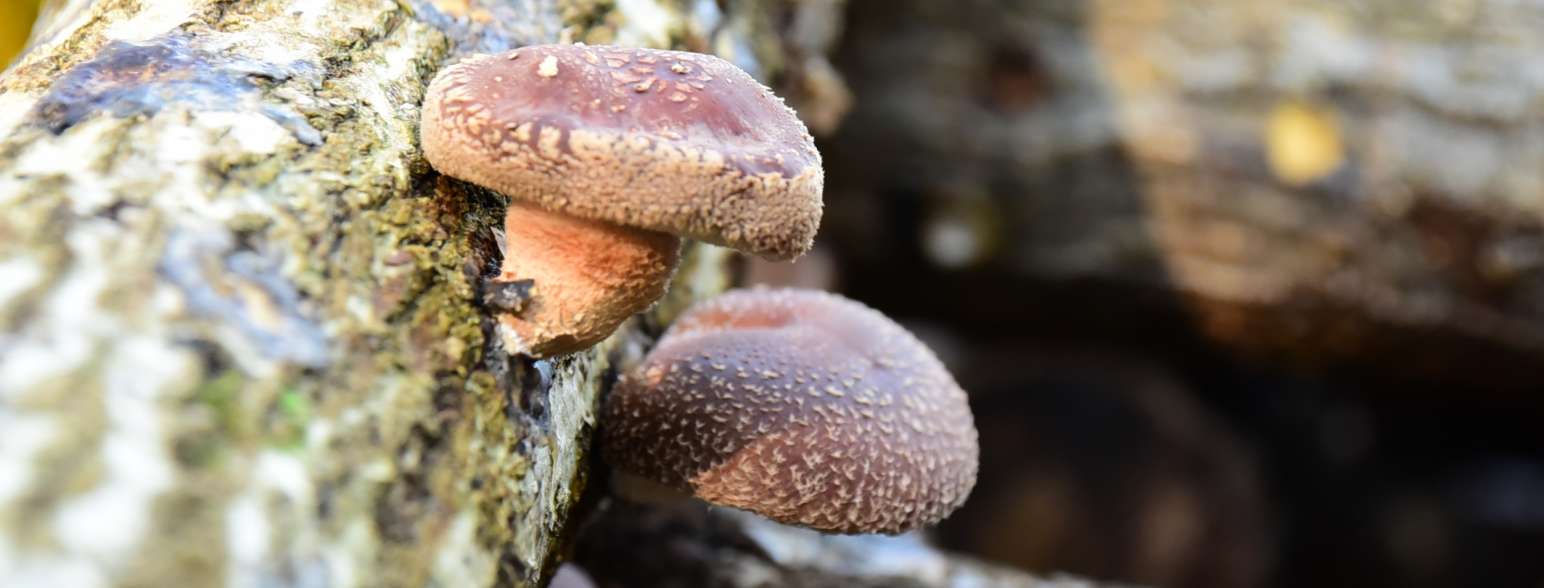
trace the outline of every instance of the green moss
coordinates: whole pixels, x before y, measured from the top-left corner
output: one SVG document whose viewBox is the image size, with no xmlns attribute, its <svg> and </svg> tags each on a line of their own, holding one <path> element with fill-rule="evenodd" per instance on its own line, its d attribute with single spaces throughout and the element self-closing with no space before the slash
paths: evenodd
<svg viewBox="0 0 1544 588">
<path fill-rule="evenodd" d="M 277 398 L 273 431 L 270 436 L 274 444 L 279 448 L 290 451 L 298 451 L 304 447 L 306 427 L 311 418 L 312 408 L 310 399 L 297 390 L 289 389 L 281 393 Z"/>
<path fill-rule="evenodd" d="M 239 396 L 246 384 L 246 378 L 236 370 L 226 370 L 216 376 L 201 383 L 191 396 L 211 411 L 215 428 L 225 437 L 232 439 L 243 439 L 252 437 L 252 429 L 250 420 L 244 417 L 240 408 Z"/>
</svg>

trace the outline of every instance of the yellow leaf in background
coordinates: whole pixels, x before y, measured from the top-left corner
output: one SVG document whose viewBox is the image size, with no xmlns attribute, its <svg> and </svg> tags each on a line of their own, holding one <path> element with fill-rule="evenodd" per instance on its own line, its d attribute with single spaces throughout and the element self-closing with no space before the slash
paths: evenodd
<svg viewBox="0 0 1544 588">
<path fill-rule="evenodd" d="M 1333 111 L 1327 108 L 1292 100 L 1280 102 L 1273 108 L 1268 118 L 1265 138 L 1268 161 L 1272 171 L 1279 180 L 1298 187 L 1317 181 L 1332 173 L 1340 167 L 1345 156 L 1339 123 Z"/>
<path fill-rule="evenodd" d="M 30 32 L 31 27 L 37 16 L 39 0 L 0 0 L 0 69 L 7 67 L 24 46 Z"/>
</svg>

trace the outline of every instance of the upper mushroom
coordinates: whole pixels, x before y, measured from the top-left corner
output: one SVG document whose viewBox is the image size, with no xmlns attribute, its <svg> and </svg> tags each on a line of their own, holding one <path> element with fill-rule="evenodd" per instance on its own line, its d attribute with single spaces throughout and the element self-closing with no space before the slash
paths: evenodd
<svg viewBox="0 0 1544 588">
<path fill-rule="evenodd" d="M 977 435 L 964 393 L 936 357 L 912 335 L 876 311 L 845 298 L 820 292 L 792 290 L 741 290 L 696 305 L 676 321 L 643 363 L 619 381 L 602 414 L 603 453 L 611 464 L 622 470 L 696 495 L 710 502 L 749 510 L 781 522 L 841 533 L 897 533 L 939 521 L 961 504 L 974 484 L 978 458 Z"/>
<path fill-rule="evenodd" d="M 546 45 L 469 58 L 442 71 L 429 87 L 422 115 L 421 142 L 429 162 L 442 173 L 501 192 L 512 198 L 506 225 L 508 246 L 502 280 L 534 279 L 533 303 L 517 316 L 505 317 L 517 350 L 539 356 L 574 351 L 607 336 L 622 319 L 646 308 L 661 296 L 675 265 L 679 237 L 688 237 L 779 260 L 792 259 L 808 250 L 819 225 L 823 176 L 819 155 L 805 127 L 782 101 L 744 72 L 717 57 L 674 51 L 582 45 Z"/>
<path fill-rule="evenodd" d="M 586 45 L 544 45 L 470 58 L 446 69 L 431 85 L 424 110 L 421 140 L 427 157 L 440 172 L 490 188 L 519 200 L 568 215 L 698 239 L 774 259 L 793 259 L 809 249 L 821 218 L 823 175 L 819 155 L 807 130 L 790 108 L 745 72 L 714 56 L 684 52 Z"/>
</svg>

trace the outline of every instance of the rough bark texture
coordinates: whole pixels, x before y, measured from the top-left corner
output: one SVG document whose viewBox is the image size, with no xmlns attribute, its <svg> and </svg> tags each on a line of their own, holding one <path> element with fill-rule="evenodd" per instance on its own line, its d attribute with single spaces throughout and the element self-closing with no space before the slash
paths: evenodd
<svg viewBox="0 0 1544 588">
<path fill-rule="evenodd" d="M 477 296 L 481 279 L 499 261 L 491 235 L 502 220 L 502 198 L 432 178 L 417 149 L 418 102 L 427 77 L 459 52 L 554 40 L 591 28 L 589 9 L 534 2 L 440 6 L 408 2 L 106 2 L 57 3 L 26 54 L 0 85 L 0 388 L 0 584 L 92 586 L 241 585 L 479 585 L 535 582 L 549 569 L 583 480 L 594 407 L 614 354 L 639 335 L 636 323 L 594 350 L 546 363 L 510 360 L 494 347 Z M 669 300 L 644 322 L 658 324 L 687 301 L 726 286 L 721 250 L 693 249 Z M 680 13 L 660 7 L 649 27 L 679 27 Z M 609 30 L 653 34 L 624 24 Z"/>
<path fill-rule="evenodd" d="M 1238 0 L 1106 2 L 875 2 L 856 2 L 839 63 L 862 105 L 827 148 L 833 208 L 827 227 L 860 226 L 845 243 L 880 248 L 921 233 L 925 258 L 948 271 L 937 296 L 912 298 L 932 308 L 954 304 L 948 292 L 1013 292 L 1014 279 L 1066 286 L 1079 292 L 1049 314 L 1097 317 L 1158 298 L 1193 319 L 1214 342 L 1299 360 L 1376 366 L 1388 372 L 1533 386 L 1544 363 L 1544 259 L 1538 252 L 1544 239 L 1544 78 L 1539 65 L 1544 5 L 1538 2 L 1246 2 Z M 1088 313 L 1068 312 L 1081 300 L 1088 306 L 1093 283 L 1114 286 Z M 1001 309 L 998 304 L 965 304 L 956 309 L 963 321 L 976 309 Z M 877 218 L 886 223 L 846 223 L 835 219 Z"/>
<path fill-rule="evenodd" d="M 496 346 L 481 290 L 500 262 L 493 235 L 503 219 L 503 198 L 433 175 L 417 150 L 418 102 L 432 72 L 461 53 L 568 39 L 715 50 L 758 76 L 785 70 L 795 103 L 835 116 L 820 96 L 843 96 L 822 55 L 835 30 L 807 24 L 838 9 L 836 3 L 710 2 L 692 4 L 313 0 L 251 2 L 86 0 L 50 4 L 26 55 L 0 81 L 0 583 L 8 586 L 474 586 L 538 584 L 562 555 L 584 487 L 595 406 L 619 365 L 635 360 L 671 315 L 728 284 L 725 250 L 693 245 L 665 301 L 592 350 L 549 361 L 513 359 Z M 785 42 L 773 24 L 796 22 Z"/>
</svg>

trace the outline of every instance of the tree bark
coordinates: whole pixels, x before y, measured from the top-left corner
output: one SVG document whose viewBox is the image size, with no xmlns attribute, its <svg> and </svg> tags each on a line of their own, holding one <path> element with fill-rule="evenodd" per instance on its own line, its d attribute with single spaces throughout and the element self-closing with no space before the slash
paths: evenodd
<svg viewBox="0 0 1544 588">
<path fill-rule="evenodd" d="M 482 300 L 484 279 L 498 270 L 503 197 L 433 175 L 417 149 L 418 106 L 424 86 L 442 64 L 466 52 L 573 39 L 716 50 L 761 77 L 786 70 L 796 104 L 819 109 L 821 95 L 842 95 L 822 56 L 834 32 L 818 30 L 783 39 L 774 27 L 793 7 L 770 2 L 709 3 L 684 13 L 677 5 L 467 1 L 79 1 L 48 5 L 29 50 L 0 80 L 0 471 L 0 583 L 9 586 L 467 586 L 540 584 L 564 554 L 583 492 L 597 402 L 604 388 L 687 303 L 727 288 L 729 253 L 692 244 L 667 299 L 591 350 L 545 362 L 514 358 L 500 349 Z M 825 76 L 818 92 L 798 92 L 801 70 Z M 810 2 L 798 9 L 834 13 L 839 3 Z"/>
<path fill-rule="evenodd" d="M 669 300 L 590 351 L 550 361 L 520 361 L 495 348 L 478 301 L 481 279 L 499 262 L 492 235 L 503 220 L 502 198 L 432 177 L 416 146 L 421 89 L 441 64 L 459 53 L 557 39 L 576 30 L 560 6 L 540 2 L 477 3 L 457 8 L 406 2 L 139 2 L 106 0 L 53 5 L 29 52 L 0 85 L 0 427 L 0 584 L 15 586 L 325 585 L 336 586 L 533 584 L 551 569 L 581 488 L 598 394 L 615 364 L 686 302 L 726 287 L 725 252 L 692 247 Z"/>
</svg>

